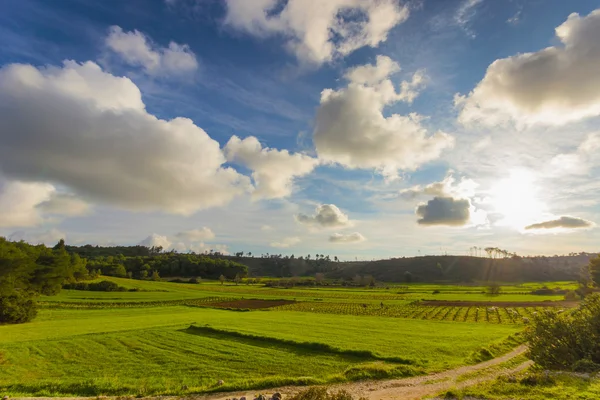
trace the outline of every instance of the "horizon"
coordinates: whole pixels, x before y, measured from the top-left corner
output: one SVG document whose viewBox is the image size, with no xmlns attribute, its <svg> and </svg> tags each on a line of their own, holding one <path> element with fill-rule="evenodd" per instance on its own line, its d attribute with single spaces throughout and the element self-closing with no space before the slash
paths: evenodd
<svg viewBox="0 0 600 400">
<path fill-rule="evenodd" d="M 600 9 L 597 2 L 456 0 L 331 2 L 322 10 L 297 0 L 250 3 L 239 0 L 198 0 L 108 1 L 68 0 L 55 5 L 39 0 L 10 0 L 0 5 L 0 182 L 0 237 L 52 246 L 61 238 L 70 244 L 160 246 L 180 252 L 251 252 L 255 254 L 331 254 L 350 261 L 448 254 L 468 256 L 471 247 L 499 247 L 524 257 L 591 253 L 600 239 L 599 171 L 593 152 L 600 147 L 600 74 L 592 72 L 600 60 Z"/>
</svg>

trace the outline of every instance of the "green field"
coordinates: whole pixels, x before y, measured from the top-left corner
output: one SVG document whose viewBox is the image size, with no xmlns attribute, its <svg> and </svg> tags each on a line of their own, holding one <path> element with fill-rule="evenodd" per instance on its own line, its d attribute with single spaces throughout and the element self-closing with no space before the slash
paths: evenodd
<svg viewBox="0 0 600 400">
<path fill-rule="evenodd" d="M 188 307 L 158 307 L 138 309 L 69 310 L 45 310 L 33 323 L 0 327 L 0 346 L 1 352 L 0 391 L 13 395 L 79 395 L 172 394 L 216 390 L 216 382 L 221 379 L 227 383 L 222 389 L 257 388 L 287 383 L 321 383 L 348 380 L 363 376 L 390 377 L 440 370 L 469 362 L 470 358 L 482 345 L 501 341 L 517 330 L 509 325 L 490 326 L 423 321 L 387 319 L 373 317 L 357 318 L 294 312 L 240 312 Z M 199 326 L 209 325 L 223 331 L 213 333 L 188 329 L 194 323 Z M 301 342 L 314 342 L 329 345 L 330 350 L 312 349 Z M 228 332 L 239 332 L 263 337 L 261 339 L 233 335 Z M 353 355 L 349 350 L 365 351 L 373 355 Z M 400 358 L 402 362 L 386 362 L 384 358 Z M 287 339 L 288 343 L 276 339 Z"/>
<path fill-rule="evenodd" d="M 374 289 L 327 287 L 268 288 L 263 285 L 237 285 L 214 282 L 187 284 L 102 277 L 134 291 L 104 292 L 64 290 L 57 296 L 41 298 L 42 311 L 32 323 L 0 326 L 0 392 L 14 396 L 178 395 L 240 389 L 257 389 L 288 384 L 321 384 L 369 378 L 381 379 L 430 373 L 473 363 L 507 351 L 517 343 L 512 337 L 523 328 L 522 318 L 540 307 L 464 307 L 419 305 L 420 299 L 508 302 L 536 302 L 562 300 L 562 296 L 541 296 L 530 294 L 539 284 L 504 286 L 501 295 L 487 296 L 483 286 L 431 285 L 420 284 L 384 287 Z M 220 300 L 285 299 L 296 303 L 246 312 L 213 308 Z M 557 283 L 557 287 L 569 287 L 570 283 Z M 226 384 L 217 386 L 219 379 Z"/>
</svg>

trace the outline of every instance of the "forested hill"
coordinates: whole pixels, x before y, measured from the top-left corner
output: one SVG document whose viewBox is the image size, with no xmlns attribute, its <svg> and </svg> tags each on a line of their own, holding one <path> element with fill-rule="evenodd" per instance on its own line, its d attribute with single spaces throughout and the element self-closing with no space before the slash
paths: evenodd
<svg viewBox="0 0 600 400">
<path fill-rule="evenodd" d="M 103 247 L 87 245 L 83 246 L 66 246 L 67 251 L 88 259 L 91 268 L 97 268 L 105 275 L 125 276 L 130 275 L 135 278 L 145 278 L 156 269 L 161 277 L 178 276 L 193 276 L 216 279 L 222 274 L 232 280 L 236 275 L 257 277 L 264 276 L 276 277 L 313 276 L 317 273 L 323 273 L 325 277 L 350 281 L 359 276 L 371 276 L 381 282 L 423 282 L 446 281 L 458 282 L 479 281 L 501 281 L 505 282 L 528 281 L 578 280 L 582 269 L 597 253 L 584 253 L 547 257 L 521 257 L 502 252 L 486 257 L 458 256 L 435 256 L 407 257 L 370 261 L 344 262 L 324 254 L 301 256 L 284 256 L 275 254 L 254 256 L 240 252 L 230 256 L 218 253 L 204 254 L 180 254 L 173 252 L 163 252 L 161 248 L 149 248 L 142 246 L 126 246 Z"/>
<path fill-rule="evenodd" d="M 358 276 L 371 276 L 378 281 L 391 282 L 426 282 L 447 281 L 458 282 L 481 281 L 501 281 L 505 282 L 534 281 L 579 280 L 582 267 L 586 266 L 597 253 L 585 253 L 548 257 L 522 257 L 514 256 L 498 258 L 463 256 L 430 256 L 397 258 L 382 260 L 349 262 L 335 261 L 326 256 L 318 255 L 311 257 L 291 257 L 275 255 L 256 257 L 241 256 L 239 255 L 227 257 L 248 266 L 250 277 L 267 276 L 280 277 L 307 276 L 322 273 L 328 278 L 347 280 L 354 280 Z"/>
</svg>

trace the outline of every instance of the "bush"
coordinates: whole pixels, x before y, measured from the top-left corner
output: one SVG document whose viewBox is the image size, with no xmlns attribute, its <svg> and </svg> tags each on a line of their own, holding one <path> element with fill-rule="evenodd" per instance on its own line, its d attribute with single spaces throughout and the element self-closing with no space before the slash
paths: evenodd
<svg viewBox="0 0 600 400">
<path fill-rule="evenodd" d="M 565 293 L 564 298 L 567 301 L 575 301 L 580 299 L 580 297 L 577 292 L 573 290 L 570 290 Z"/>
<path fill-rule="evenodd" d="M 288 400 L 353 400 L 352 395 L 348 392 L 344 390 L 340 390 L 336 392 L 328 392 L 327 388 L 323 387 L 313 387 L 298 393 Z M 358 400 L 366 400 L 365 398 L 361 398 Z"/>
<path fill-rule="evenodd" d="M 552 370 L 567 370 L 571 371 L 585 369 L 599 370 L 600 365 L 600 297 L 597 293 L 585 299 L 578 309 L 573 312 L 564 312 L 549 310 L 544 311 L 533 317 L 533 323 L 526 332 L 525 336 L 529 344 L 529 357 L 541 367 Z"/>
<path fill-rule="evenodd" d="M 37 314 L 37 304 L 33 296 L 29 294 L 23 294 L 16 292 L 10 295 L 0 296 L 0 324 L 7 323 L 24 323 L 33 320 Z"/>
<path fill-rule="evenodd" d="M 78 290 L 87 291 L 92 291 L 115 292 L 122 292 L 128 290 L 111 281 L 105 281 L 88 283 L 81 282 L 75 283 L 71 283 L 63 285 L 64 289 Z"/>
</svg>

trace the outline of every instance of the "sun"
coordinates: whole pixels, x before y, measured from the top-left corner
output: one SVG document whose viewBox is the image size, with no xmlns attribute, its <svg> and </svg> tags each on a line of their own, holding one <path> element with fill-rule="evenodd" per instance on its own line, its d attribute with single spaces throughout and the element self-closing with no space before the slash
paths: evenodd
<svg viewBox="0 0 600 400">
<path fill-rule="evenodd" d="M 511 169 L 508 178 L 501 180 L 493 186 L 490 192 L 490 201 L 495 213 L 500 214 L 501 218 L 497 225 L 507 226 L 521 229 L 530 224 L 538 220 L 544 212 L 545 205 L 539 200 L 535 174 L 531 171 L 524 169 Z"/>
</svg>

